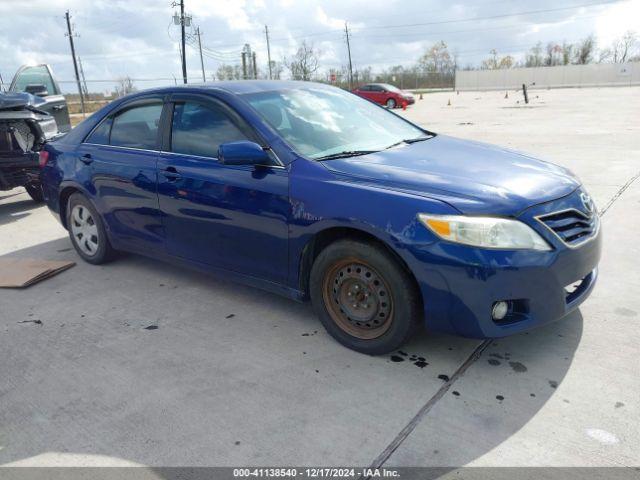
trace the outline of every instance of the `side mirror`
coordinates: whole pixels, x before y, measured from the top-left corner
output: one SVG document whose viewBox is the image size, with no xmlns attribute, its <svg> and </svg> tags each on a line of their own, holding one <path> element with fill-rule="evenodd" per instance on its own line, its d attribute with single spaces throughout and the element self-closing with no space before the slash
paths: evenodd
<svg viewBox="0 0 640 480">
<path fill-rule="evenodd" d="M 265 165 L 270 163 L 270 159 L 266 151 L 259 144 L 249 141 L 238 141 L 225 143 L 220 145 L 218 151 L 218 158 L 221 163 L 227 165 Z"/>
<path fill-rule="evenodd" d="M 41 84 L 30 84 L 25 87 L 25 92 L 36 96 L 44 97 L 48 95 L 49 95 L 49 93 L 45 85 Z"/>
</svg>

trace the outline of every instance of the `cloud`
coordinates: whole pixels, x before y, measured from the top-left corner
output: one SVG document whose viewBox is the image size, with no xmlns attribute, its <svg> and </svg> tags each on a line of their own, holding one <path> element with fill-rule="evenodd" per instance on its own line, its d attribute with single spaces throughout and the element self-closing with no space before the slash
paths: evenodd
<svg viewBox="0 0 640 480">
<path fill-rule="evenodd" d="M 325 0 L 321 3 L 311 0 L 185 0 L 187 11 L 201 30 L 207 79 L 222 63 L 239 64 L 242 46 L 249 42 L 256 53 L 259 67 L 265 71 L 267 58 L 264 26 L 269 25 L 272 59 L 279 60 L 294 53 L 302 39 L 313 43 L 321 52 L 321 68 L 325 70 L 346 65 L 347 59 L 343 28 L 346 20 L 352 34 L 351 48 L 354 65 L 359 69 L 371 65 L 375 72 L 399 64 L 410 66 L 430 44 L 443 39 L 459 56 L 460 65 L 478 64 L 492 48 L 520 59 L 526 50 L 540 41 L 574 41 L 596 32 L 603 46 L 630 28 L 640 31 L 640 3 L 636 0 L 583 8 L 556 9 L 577 4 L 579 0 L 540 0 L 534 4 L 527 0 L 477 2 L 438 0 Z M 94 82 L 92 80 L 113 80 L 119 77 L 170 79 L 181 76 L 178 48 L 180 28 L 172 24 L 173 7 L 170 0 L 32 0 L 28 2 L 13 1 L 0 18 L 0 73 L 6 83 L 21 64 L 28 62 L 51 62 L 66 91 L 76 88 L 63 12 L 70 9 L 77 34 L 76 47 L 91 89 L 106 90 L 113 87 L 114 81 Z M 190 75 L 201 82 L 200 57 L 194 46 L 194 31 L 189 27 L 186 55 Z M 139 82 L 139 87 L 167 84 L 167 79 L 154 82 Z M 551 10 L 547 12 L 521 14 L 533 10 Z"/>
<path fill-rule="evenodd" d="M 338 29 L 343 28 L 345 24 L 345 20 L 343 19 L 332 18 L 327 15 L 322 7 L 318 6 L 316 9 L 316 18 L 321 24 L 331 28 Z"/>
<path fill-rule="evenodd" d="M 633 31 L 640 32 L 640 1 L 633 1 L 628 1 L 613 5 L 597 18 L 596 23 L 596 33 L 601 46 L 610 44 L 623 33 L 629 30 Z"/>
</svg>

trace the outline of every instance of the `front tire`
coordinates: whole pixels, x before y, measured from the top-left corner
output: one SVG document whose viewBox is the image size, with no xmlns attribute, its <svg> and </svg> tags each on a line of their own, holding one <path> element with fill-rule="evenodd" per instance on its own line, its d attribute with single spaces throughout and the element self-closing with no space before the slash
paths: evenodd
<svg viewBox="0 0 640 480">
<path fill-rule="evenodd" d="M 71 241 L 78 254 L 87 262 L 93 264 L 100 264 L 105 263 L 114 258 L 115 252 L 111 246 L 106 233 L 102 219 L 93 205 L 82 193 L 74 193 L 69 197 L 67 211 L 67 225 Z"/>
<path fill-rule="evenodd" d="M 310 280 L 310 294 L 315 311 L 328 332 L 341 344 L 356 351 L 373 355 L 384 354 L 396 350 L 411 337 L 421 316 L 421 302 L 412 279 L 393 256 L 382 247 L 372 243 L 355 240 L 340 240 L 324 248 L 313 264 Z"/>
<path fill-rule="evenodd" d="M 394 109 L 396 107 L 396 103 L 395 99 L 391 98 L 389 98 L 386 102 L 386 107 L 390 109 Z"/>
</svg>

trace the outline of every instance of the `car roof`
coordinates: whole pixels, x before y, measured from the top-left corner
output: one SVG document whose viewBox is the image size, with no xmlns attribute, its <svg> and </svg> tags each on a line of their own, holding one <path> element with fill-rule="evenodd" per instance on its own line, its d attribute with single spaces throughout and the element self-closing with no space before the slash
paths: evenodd
<svg viewBox="0 0 640 480">
<path fill-rule="evenodd" d="M 337 88 L 320 83 L 304 81 L 272 80 L 235 80 L 231 81 L 218 81 L 195 84 L 187 84 L 147 89 L 136 92 L 127 97 L 132 98 L 139 94 L 160 93 L 169 93 L 178 92 L 182 89 L 208 91 L 224 91 L 229 93 L 238 95 L 271 91 L 298 89 L 305 88 Z"/>
</svg>

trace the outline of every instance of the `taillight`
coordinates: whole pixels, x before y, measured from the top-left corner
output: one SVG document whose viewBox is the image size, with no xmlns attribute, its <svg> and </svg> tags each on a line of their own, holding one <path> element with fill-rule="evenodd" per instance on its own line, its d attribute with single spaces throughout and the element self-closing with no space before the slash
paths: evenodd
<svg viewBox="0 0 640 480">
<path fill-rule="evenodd" d="M 39 153 L 39 167 L 42 168 L 46 165 L 49 159 L 49 152 L 45 150 L 41 150 Z"/>
</svg>

